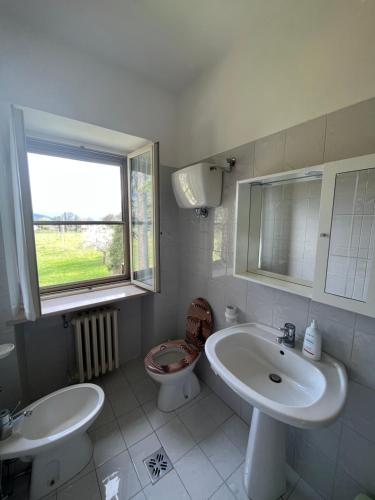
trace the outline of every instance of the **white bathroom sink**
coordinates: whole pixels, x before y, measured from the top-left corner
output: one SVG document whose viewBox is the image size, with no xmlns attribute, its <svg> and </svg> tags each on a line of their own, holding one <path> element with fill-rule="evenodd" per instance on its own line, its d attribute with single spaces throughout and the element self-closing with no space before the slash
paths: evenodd
<svg viewBox="0 0 375 500">
<path fill-rule="evenodd" d="M 328 425 L 338 416 L 344 405 L 347 393 L 347 377 L 345 367 L 338 361 L 323 352 L 321 361 L 315 362 L 305 359 L 297 345 L 293 350 L 277 343 L 278 330 L 254 323 L 248 323 L 231 327 L 217 332 L 208 339 L 205 346 L 206 354 L 214 372 L 222 378 L 237 394 L 263 412 L 280 421 L 301 428 L 312 428 Z M 282 379 L 278 384 L 270 379 L 271 373 Z"/>
</svg>

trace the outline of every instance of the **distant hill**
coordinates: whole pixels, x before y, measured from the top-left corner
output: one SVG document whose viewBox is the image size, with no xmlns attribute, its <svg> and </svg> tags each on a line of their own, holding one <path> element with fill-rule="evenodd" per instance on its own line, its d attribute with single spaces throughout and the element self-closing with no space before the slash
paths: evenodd
<svg viewBox="0 0 375 500">
<path fill-rule="evenodd" d="M 74 213 L 70 212 L 64 212 L 64 213 L 57 215 L 53 216 L 49 216 L 44 214 L 34 213 L 33 216 L 33 220 L 36 221 L 67 221 L 65 222 L 74 221 L 78 221 L 80 220 L 78 215 Z"/>
<path fill-rule="evenodd" d="M 34 213 L 33 216 L 33 220 L 36 221 L 48 221 L 53 220 L 52 218 L 46 215 L 42 214 Z"/>
</svg>

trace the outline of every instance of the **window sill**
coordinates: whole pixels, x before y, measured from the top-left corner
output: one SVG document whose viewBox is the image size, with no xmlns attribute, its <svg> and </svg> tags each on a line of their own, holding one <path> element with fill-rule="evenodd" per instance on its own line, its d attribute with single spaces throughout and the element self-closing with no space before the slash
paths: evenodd
<svg viewBox="0 0 375 500">
<path fill-rule="evenodd" d="M 58 315 L 115 302 L 132 299 L 144 296 L 151 293 L 130 283 L 126 285 L 117 285 L 103 288 L 99 288 L 77 292 L 56 294 L 51 297 L 41 297 L 41 307 L 42 317 Z"/>
<path fill-rule="evenodd" d="M 142 297 L 152 293 L 148 291 L 131 284 L 120 285 L 104 286 L 89 290 L 88 289 L 57 293 L 46 297 L 41 297 L 41 317 L 50 317 L 99 306 L 131 299 Z M 27 322 L 22 311 L 17 318 L 6 322 L 8 326 L 13 326 Z"/>
<path fill-rule="evenodd" d="M 52 296 L 41 298 L 41 317 L 47 317 L 56 316 L 81 310 L 108 304 L 136 298 L 140 298 L 154 292 L 148 291 L 132 284 L 125 285 L 113 285 L 110 287 L 102 287 L 90 290 L 80 291 L 74 291 L 57 293 Z M 25 318 L 23 311 L 21 311 L 16 318 L 5 322 L 9 326 L 13 326 L 30 321 Z"/>
</svg>

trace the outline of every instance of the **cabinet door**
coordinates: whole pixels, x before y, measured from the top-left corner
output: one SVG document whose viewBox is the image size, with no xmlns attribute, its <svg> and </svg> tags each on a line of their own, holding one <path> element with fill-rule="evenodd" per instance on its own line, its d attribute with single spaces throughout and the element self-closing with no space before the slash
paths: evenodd
<svg viewBox="0 0 375 500">
<path fill-rule="evenodd" d="M 356 158 L 334 162 L 325 167 L 323 178 L 318 240 L 316 270 L 313 291 L 313 300 L 325 303 L 359 313 L 375 317 L 375 268 L 374 264 L 375 236 L 375 155 L 368 155 Z"/>
</svg>

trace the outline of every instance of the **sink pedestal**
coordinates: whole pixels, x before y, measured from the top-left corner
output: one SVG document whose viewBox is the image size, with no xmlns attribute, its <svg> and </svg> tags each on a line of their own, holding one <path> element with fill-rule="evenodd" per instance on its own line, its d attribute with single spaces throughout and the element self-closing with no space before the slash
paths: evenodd
<svg viewBox="0 0 375 500">
<path fill-rule="evenodd" d="M 252 500 L 277 500 L 286 490 L 286 450 L 285 446 L 286 436 L 286 425 L 276 420 L 262 412 L 258 409 L 254 407 L 252 418 L 246 456 L 244 483 L 248 498 Z"/>
<path fill-rule="evenodd" d="M 247 496 L 252 500 L 276 500 L 286 492 L 286 425 L 305 428 L 317 428 L 328 424 L 337 418 L 345 404 L 348 383 L 345 366 L 324 352 L 319 364 L 307 359 L 299 349 L 281 348 L 277 341 L 279 330 L 254 323 L 249 323 L 226 328 L 210 336 L 205 343 L 205 350 L 209 362 L 213 369 L 233 391 L 254 407 L 246 458 L 244 483 Z"/>
</svg>

